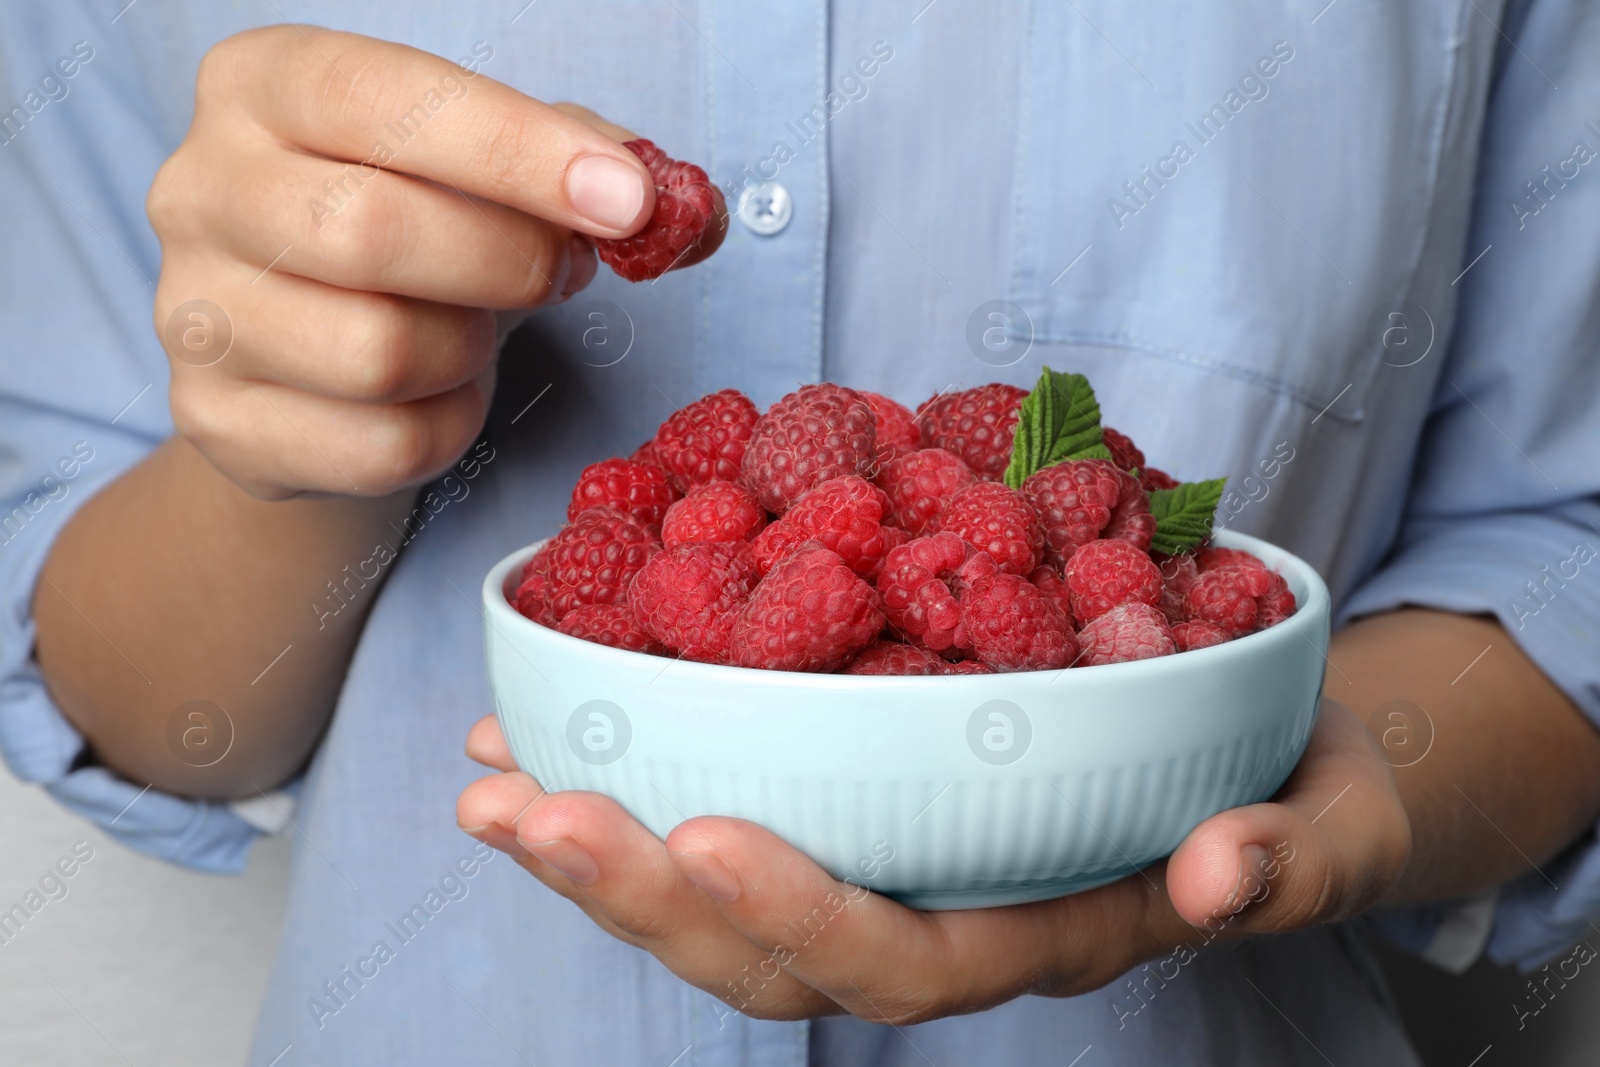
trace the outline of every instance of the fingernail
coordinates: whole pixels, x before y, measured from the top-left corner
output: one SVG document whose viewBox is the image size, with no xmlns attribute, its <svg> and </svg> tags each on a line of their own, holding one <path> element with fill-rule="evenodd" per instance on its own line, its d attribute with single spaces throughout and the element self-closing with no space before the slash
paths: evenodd
<svg viewBox="0 0 1600 1067">
<path fill-rule="evenodd" d="M 1266 848 L 1253 843 L 1243 846 L 1240 851 L 1240 866 L 1237 884 L 1224 905 L 1232 914 L 1237 914 L 1253 903 L 1265 898 L 1267 879 L 1266 872 L 1272 858 Z"/>
<path fill-rule="evenodd" d="M 566 186 L 569 199 L 575 211 L 600 227 L 620 230 L 629 228 L 638 216 L 644 201 L 644 183 L 638 171 L 617 159 L 602 154 L 581 157 L 568 168 Z"/>
<path fill-rule="evenodd" d="M 527 851 L 580 886 L 590 885 L 598 879 L 600 871 L 593 858 L 576 842 L 568 838 L 560 838 L 552 840 L 539 842 L 521 842 Z"/>
<path fill-rule="evenodd" d="M 738 877 L 715 855 L 674 852 L 673 857 L 685 875 L 715 901 L 725 904 L 731 903 L 739 897 L 741 888 Z"/>
<path fill-rule="evenodd" d="M 511 857 L 515 862 L 526 859 L 528 854 L 518 843 L 513 833 L 504 827 L 492 823 L 475 827 L 461 827 L 464 833 Z"/>
</svg>

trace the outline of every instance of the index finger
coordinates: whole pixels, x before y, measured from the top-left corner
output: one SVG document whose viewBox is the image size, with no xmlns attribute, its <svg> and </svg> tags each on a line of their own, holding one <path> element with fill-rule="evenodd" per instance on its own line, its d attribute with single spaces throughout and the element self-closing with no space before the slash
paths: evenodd
<svg viewBox="0 0 1600 1067">
<path fill-rule="evenodd" d="M 493 80 L 416 48 L 347 33 L 293 25 L 244 33 L 217 46 L 201 67 L 202 88 L 213 82 L 218 99 L 232 99 L 270 133 L 297 147 L 359 165 L 399 171 L 503 204 L 592 236 L 619 237 L 638 231 L 654 210 L 654 184 L 643 164 L 623 145 L 578 119 Z"/>
</svg>

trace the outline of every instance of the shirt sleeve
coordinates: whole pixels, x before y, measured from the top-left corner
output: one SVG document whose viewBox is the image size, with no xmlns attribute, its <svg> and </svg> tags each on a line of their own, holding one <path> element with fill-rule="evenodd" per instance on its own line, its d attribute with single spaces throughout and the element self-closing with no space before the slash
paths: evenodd
<svg viewBox="0 0 1600 1067">
<path fill-rule="evenodd" d="M 65 11 L 57 23 L 0 13 L 0 84 L 12 84 L 6 70 L 47 69 L 62 36 L 85 35 L 66 95 L 0 132 L 0 203 L 6 207 L 6 239 L 0 242 L 0 755 L 19 779 L 39 784 L 64 805 L 135 849 L 210 872 L 242 870 L 249 845 L 273 821 L 271 809 L 183 799 L 122 778 L 91 762 L 84 740 L 55 705 L 34 658 L 33 597 L 62 594 L 40 584 L 41 568 L 61 530 L 85 501 L 137 463 L 171 432 L 165 359 L 149 322 L 160 249 L 144 217 L 143 198 L 156 169 L 174 145 L 146 116 L 159 112 L 145 76 L 118 49 L 93 50 L 96 26 L 77 26 Z M 287 812 L 288 797 L 274 797 L 278 809 Z"/>
<path fill-rule="evenodd" d="M 1462 264 L 1456 326 L 1419 448 L 1414 480 L 1394 552 L 1343 606 L 1338 621 L 1412 605 L 1497 616 L 1513 642 L 1591 719 L 1600 725 L 1600 349 L 1600 161 L 1600 126 L 1591 103 L 1600 97 L 1600 67 L 1589 59 L 1600 46 L 1600 6 L 1563 0 L 1530 0 L 1507 6 L 1484 128 L 1472 226 Z M 1530 968 L 1595 932 L 1590 920 L 1600 916 L 1600 851 L 1593 831 L 1556 861 L 1500 888 L 1486 945 L 1490 957 Z M 1427 944 L 1437 932 L 1443 911 L 1386 920 L 1410 948 Z M 1469 664 L 1457 683 L 1471 685 Z"/>
</svg>

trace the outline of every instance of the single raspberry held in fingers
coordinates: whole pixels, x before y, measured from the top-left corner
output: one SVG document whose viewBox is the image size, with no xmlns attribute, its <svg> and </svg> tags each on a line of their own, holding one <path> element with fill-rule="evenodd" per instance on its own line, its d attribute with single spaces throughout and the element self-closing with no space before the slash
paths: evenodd
<svg viewBox="0 0 1600 1067">
<path fill-rule="evenodd" d="M 966 463 L 954 454 L 941 448 L 927 448 L 910 452 L 892 460 L 879 471 L 875 482 L 888 495 L 892 521 L 914 537 L 923 534 L 947 502 L 957 492 L 979 480 Z"/>
<path fill-rule="evenodd" d="M 819 544 L 810 544 L 782 560 L 760 581 L 735 622 L 729 644 L 730 661 L 737 666 L 773 670 L 830 672 L 876 640 L 885 623 L 876 592 L 831 551 Z"/>
<path fill-rule="evenodd" d="M 645 164 L 656 186 L 654 213 L 639 232 L 629 237 L 616 239 L 596 238 L 594 243 L 598 256 L 622 278 L 634 282 L 657 278 L 681 263 L 704 241 L 726 212 L 723 200 L 703 169 L 691 163 L 673 160 L 648 139 L 636 139 L 623 144 Z"/>
<path fill-rule="evenodd" d="M 911 411 L 896 401 L 881 394 L 860 390 L 859 393 L 872 409 L 875 417 L 875 433 L 878 463 L 880 468 L 898 456 L 916 450 L 920 447 L 920 434 L 915 417 Z"/>
<path fill-rule="evenodd" d="M 859 476 L 848 475 L 828 480 L 802 495 L 782 518 L 775 521 L 751 544 L 757 570 L 765 575 L 779 559 L 789 555 L 803 543 L 813 539 L 837 554 L 859 575 L 870 578 L 876 575 L 886 552 L 898 542 L 903 533 L 883 526 L 890 504 L 882 490 Z"/>
<path fill-rule="evenodd" d="M 953 533 L 977 549 L 988 553 L 1002 571 L 1027 576 L 1041 562 L 1044 546 L 1044 532 L 1034 508 L 1022 494 L 998 482 L 979 481 L 959 491 L 940 512 L 932 527 L 935 531 Z"/>
<path fill-rule="evenodd" d="M 1225 643 L 1229 640 L 1229 635 L 1220 627 L 1202 620 L 1192 620 L 1172 624 L 1170 630 L 1178 652 L 1183 652 Z"/>
<path fill-rule="evenodd" d="M 972 647 L 962 620 L 957 591 L 961 582 L 999 571 L 991 558 L 979 552 L 953 534 L 945 533 L 919 538 L 889 551 L 876 580 L 890 631 L 902 639 L 945 656 L 958 656 Z"/>
<path fill-rule="evenodd" d="M 678 656 L 702 662 L 726 663 L 729 638 L 739 613 L 758 579 L 749 561 L 747 545 L 728 543 L 687 543 L 662 550 L 639 573 L 629 589 L 627 601 L 641 628 Z"/>
<path fill-rule="evenodd" d="M 1190 588 L 1184 601 L 1187 618 L 1203 620 L 1219 627 L 1232 638 L 1250 633 L 1258 628 L 1260 611 L 1257 599 L 1265 597 L 1273 590 L 1273 574 L 1265 569 L 1242 565 L 1231 565 L 1203 571 Z"/>
<path fill-rule="evenodd" d="M 571 610 L 562 618 L 556 627 L 561 633 L 622 650 L 659 655 L 665 654 L 667 648 L 643 630 L 630 608 L 621 603 L 582 605 Z"/>
<path fill-rule="evenodd" d="M 1123 493 L 1123 474 L 1108 461 L 1096 459 L 1061 462 L 1037 471 L 1023 482 L 1022 492 L 1035 509 L 1044 531 L 1046 559 L 1057 566 L 1063 565 L 1080 546 L 1101 537 Z"/>
<path fill-rule="evenodd" d="M 1121 492 L 1107 524 L 1100 534 L 1102 538 L 1126 541 L 1143 551 L 1149 551 L 1156 528 L 1157 521 L 1151 512 L 1148 495 L 1136 478 L 1125 472 L 1119 472 Z"/>
<path fill-rule="evenodd" d="M 944 661 L 921 648 L 893 641 L 880 640 L 856 655 L 839 673 L 853 675 L 932 676 L 944 673 Z"/>
<path fill-rule="evenodd" d="M 715 480 L 738 481 L 741 477 L 741 466 L 749 439 L 760 414 L 754 404 L 738 390 L 725 389 L 710 394 L 676 411 L 661 424 L 651 446 L 657 461 L 667 472 L 675 487 L 681 492 Z"/>
<path fill-rule="evenodd" d="M 1170 628 L 1159 610 L 1145 603 L 1126 603 L 1112 609 L 1089 623 L 1078 633 L 1079 651 L 1077 661 L 1078 666 L 1096 666 L 1158 657 L 1175 653 L 1178 649 Z"/>
<path fill-rule="evenodd" d="M 807 491 L 830 479 L 852 474 L 870 478 L 875 466 L 876 421 L 871 407 L 856 391 L 829 383 L 806 385 L 778 401 L 755 423 L 741 463 L 744 481 L 768 510 L 781 515 Z"/>
<path fill-rule="evenodd" d="M 740 485 L 726 481 L 715 481 L 692 487 L 687 494 L 667 508 L 662 524 L 662 542 L 668 547 L 684 543 L 699 543 L 748 541 L 765 527 L 768 516 L 752 495 Z"/>
<path fill-rule="evenodd" d="M 999 480 L 1011 460 L 1013 439 L 1019 408 L 1028 391 L 1014 386 L 994 383 L 976 388 L 931 398 L 918 409 L 918 421 L 923 446 L 943 448 L 959 456 L 979 477 L 989 480 Z"/>
<path fill-rule="evenodd" d="M 962 617 L 976 658 L 1002 672 L 1059 669 L 1068 665 L 1077 655 L 1076 641 L 1066 615 L 1057 602 L 1022 577 L 1004 572 L 975 578 L 962 589 L 960 599 Z"/>
<path fill-rule="evenodd" d="M 660 548 L 659 542 L 643 524 L 615 508 L 603 506 L 586 509 L 552 539 L 546 571 L 546 595 L 557 620 L 581 604 L 611 604 L 623 601 L 634 577 Z"/>
<path fill-rule="evenodd" d="M 1073 617 L 1083 625 L 1123 604 L 1138 603 L 1154 607 L 1160 600 L 1162 583 L 1161 572 L 1147 554 L 1124 540 L 1100 539 L 1080 547 L 1067 563 L 1064 574 L 1072 605 Z"/>
<path fill-rule="evenodd" d="M 574 521 L 584 510 L 595 506 L 608 505 L 626 513 L 647 526 L 659 526 L 668 508 L 679 496 L 668 483 L 666 474 L 659 466 L 613 457 L 588 466 L 580 474 L 567 510 L 568 521 Z"/>
</svg>

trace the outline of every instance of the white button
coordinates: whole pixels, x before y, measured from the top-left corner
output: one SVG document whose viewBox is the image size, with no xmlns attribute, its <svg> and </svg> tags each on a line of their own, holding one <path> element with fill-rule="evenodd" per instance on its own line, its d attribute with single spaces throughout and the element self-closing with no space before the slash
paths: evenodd
<svg viewBox="0 0 1600 1067">
<path fill-rule="evenodd" d="M 786 188 L 777 182 L 766 182 L 746 187 L 740 198 L 737 211 L 739 217 L 749 230 L 758 235 L 771 236 L 781 232 L 790 222 L 793 212 L 793 202 Z"/>
</svg>

